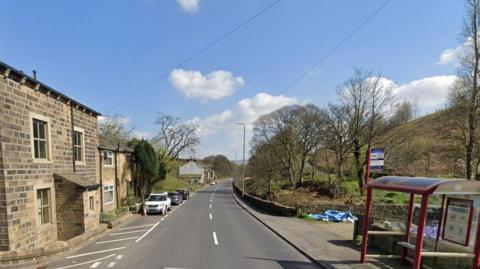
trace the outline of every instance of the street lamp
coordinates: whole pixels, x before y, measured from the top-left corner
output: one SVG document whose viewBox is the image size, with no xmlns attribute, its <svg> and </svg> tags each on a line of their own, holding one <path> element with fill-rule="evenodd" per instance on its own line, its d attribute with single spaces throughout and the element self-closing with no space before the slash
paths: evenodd
<svg viewBox="0 0 480 269">
<path fill-rule="evenodd" d="M 245 191 L 245 128 L 246 130 L 245 122 L 239 122 L 234 124 L 243 125 L 243 152 L 242 169 L 242 198 L 244 197 Z"/>
</svg>

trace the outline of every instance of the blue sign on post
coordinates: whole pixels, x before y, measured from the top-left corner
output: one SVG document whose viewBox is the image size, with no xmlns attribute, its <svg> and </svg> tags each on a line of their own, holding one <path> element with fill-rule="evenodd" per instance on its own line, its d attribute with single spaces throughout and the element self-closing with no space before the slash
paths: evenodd
<svg viewBox="0 0 480 269">
<path fill-rule="evenodd" d="M 371 149 L 370 152 L 370 170 L 373 171 L 382 171 L 384 168 L 384 149 Z"/>
</svg>

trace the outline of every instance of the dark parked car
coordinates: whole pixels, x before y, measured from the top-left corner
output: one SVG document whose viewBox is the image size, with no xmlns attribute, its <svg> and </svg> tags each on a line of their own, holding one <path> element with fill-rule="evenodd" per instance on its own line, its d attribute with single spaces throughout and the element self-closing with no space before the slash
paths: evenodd
<svg viewBox="0 0 480 269">
<path fill-rule="evenodd" d="M 171 204 L 175 205 L 179 205 L 183 202 L 183 198 L 181 194 L 178 192 L 169 192 L 168 195 L 171 201 Z"/>
<path fill-rule="evenodd" d="M 181 194 L 184 201 L 185 200 L 186 200 L 190 198 L 190 194 L 188 190 L 184 189 L 180 189 L 176 191 Z"/>
</svg>

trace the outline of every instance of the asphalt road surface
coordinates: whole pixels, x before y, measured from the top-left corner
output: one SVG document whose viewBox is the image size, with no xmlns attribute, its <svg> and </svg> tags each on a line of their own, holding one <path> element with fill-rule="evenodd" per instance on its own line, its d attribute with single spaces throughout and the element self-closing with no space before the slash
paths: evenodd
<svg viewBox="0 0 480 269">
<path fill-rule="evenodd" d="M 231 182 L 225 182 L 220 184 L 209 186 L 196 193 L 191 199 L 176 207 L 166 217 L 159 215 L 147 216 L 139 218 L 125 225 L 113 229 L 103 236 L 90 243 L 85 247 L 48 265 L 48 269 L 54 268 L 59 269 L 107 268 L 124 269 L 176 269 L 185 268 L 194 269 L 198 268 L 213 269 L 243 268 L 248 269 L 256 268 L 275 269 L 310 269 L 318 267 L 247 213 L 232 198 Z"/>
</svg>

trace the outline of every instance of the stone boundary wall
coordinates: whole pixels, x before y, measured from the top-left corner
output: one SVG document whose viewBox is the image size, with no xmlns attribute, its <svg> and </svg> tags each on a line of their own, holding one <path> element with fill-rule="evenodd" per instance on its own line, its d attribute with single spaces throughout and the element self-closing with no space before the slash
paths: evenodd
<svg viewBox="0 0 480 269">
<path fill-rule="evenodd" d="M 247 202 L 264 211 L 274 215 L 285 216 L 295 216 L 297 211 L 296 208 L 284 206 L 280 204 L 261 199 L 251 195 L 245 193 L 243 199 Z M 242 192 L 237 187 L 234 183 L 232 183 L 233 189 L 236 194 L 240 197 L 242 196 Z"/>
</svg>

